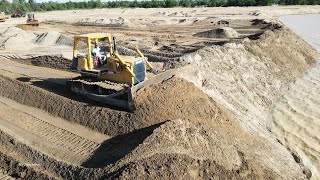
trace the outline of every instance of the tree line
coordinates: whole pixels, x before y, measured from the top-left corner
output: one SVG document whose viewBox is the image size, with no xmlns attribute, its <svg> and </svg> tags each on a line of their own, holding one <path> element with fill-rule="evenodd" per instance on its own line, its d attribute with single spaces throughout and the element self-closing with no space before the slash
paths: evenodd
<svg viewBox="0 0 320 180">
<path fill-rule="evenodd" d="M 10 14 L 17 10 L 22 10 L 26 12 L 37 11 L 46 11 L 63 10 L 84 9 L 107 8 L 137 8 L 135 7 L 144 8 L 161 8 L 184 7 L 200 7 L 198 6 L 207 7 L 244 6 L 264 6 L 276 4 L 283 5 L 313 5 L 320 4 L 320 0 L 150 0 L 136 1 L 138 0 L 130 1 L 113 1 L 103 2 L 100 0 L 94 0 L 79 2 L 71 2 L 71 1 L 63 3 L 57 2 L 52 1 L 39 3 L 34 0 L 13 0 L 12 3 L 7 0 L 0 0 L 0 11 L 4 11 L 6 14 Z"/>
</svg>

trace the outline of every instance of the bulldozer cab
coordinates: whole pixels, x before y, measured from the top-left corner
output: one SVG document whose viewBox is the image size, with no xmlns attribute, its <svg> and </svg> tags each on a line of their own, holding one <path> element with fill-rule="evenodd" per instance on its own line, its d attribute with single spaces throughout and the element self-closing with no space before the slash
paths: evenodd
<svg viewBox="0 0 320 180">
<path fill-rule="evenodd" d="M 27 15 L 28 19 L 34 19 L 34 13 L 30 13 L 28 14 Z"/>
<path fill-rule="evenodd" d="M 86 59 L 87 63 L 85 63 L 81 66 L 78 64 L 77 68 L 73 67 L 73 70 L 77 69 L 90 70 L 102 65 L 104 60 L 104 62 L 108 59 L 112 53 L 113 55 L 113 49 L 112 44 L 111 35 L 107 33 L 92 33 L 90 34 L 78 35 L 74 37 L 73 59 L 78 59 L 78 63 L 80 58 L 81 59 Z M 85 50 L 80 53 L 78 51 L 80 42 L 82 42 L 86 43 L 85 48 L 86 46 Z M 100 47 L 98 42 L 102 42 L 102 50 Z M 98 59 L 101 62 L 97 62 Z"/>
<path fill-rule="evenodd" d="M 27 24 L 25 25 L 38 26 L 39 26 L 39 24 L 38 20 L 35 19 L 35 14 L 33 13 L 28 13 L 27 16 L 27 22 L 26 20 Z"/>
<path fill-rule="evenodd" d="M 109 33 L 90 33 L 92 34 L 77 35 L 74 37 L 73 62 L 71 67 L 72 71 L 80 72 L 82 76 L 89 77 L 93 77 L 100 80 L 106 80 L 118 83 L 122 83 L 130 85 L 134 85 L 145 80 L 147 67 L 152 69 L 152 66 L 147 64 L 147 58 L 143 56 L 141 52 L 137 50 L 137 56 L 121 56 L 117 51 L 116 45 L 114 40 Z M 102 44 L 102 49 L 99 48 L 99 43 Z M 82 54 L 77 52 L 82 48 Z"/>
<path fill-rule="evenodd" d="M 5 18 L 5 13 L 1 11 L 0 12 L 0 22 L 5 22 L 6 16 Z"/>
</svg>

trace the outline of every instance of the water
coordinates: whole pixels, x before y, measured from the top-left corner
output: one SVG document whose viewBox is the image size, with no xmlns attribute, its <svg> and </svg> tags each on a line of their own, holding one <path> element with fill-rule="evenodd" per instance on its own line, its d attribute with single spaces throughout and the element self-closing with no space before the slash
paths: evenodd
<svg viewBox="0 0 320 180">
<path fill-rule="evenodd" d="M 312 175 L 311 179 L 320 179 L 320 59 L 316 65 L 306 72 L 304 76 L 298 79 L 293 83 L 289 85 L 289 89 L 276 105 L 272 116 L 274 121 L 272 130 L 278 137 L 281 142 L 300 157 L 303 164 L 311 171 Z M 280 20 L 315 48 L 320 54 L 320 14 L 316 15 L 296 15 L 281 17 Z"/>
<path fill-rule="evenodd" d="M 280 20 L 281 21 L 287 26 L 300 36 L 307 42 L 317 49 L 318 53 L 320 53 L 320 14 L 315 14 L 311 15 L 293 15 L 281 17 Z"/>
</svg>

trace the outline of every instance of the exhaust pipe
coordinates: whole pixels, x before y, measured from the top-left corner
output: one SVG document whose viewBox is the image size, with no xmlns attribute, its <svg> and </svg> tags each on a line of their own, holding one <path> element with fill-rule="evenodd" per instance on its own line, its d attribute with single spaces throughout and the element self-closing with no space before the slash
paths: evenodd
<svg viewBox="0 0 320 180">
<path fill-rule="evenodd" d="M 116 53 L 117 51 L 116 40 L 114 36 L 113 38 L 113 48 Z"/>
</svg>

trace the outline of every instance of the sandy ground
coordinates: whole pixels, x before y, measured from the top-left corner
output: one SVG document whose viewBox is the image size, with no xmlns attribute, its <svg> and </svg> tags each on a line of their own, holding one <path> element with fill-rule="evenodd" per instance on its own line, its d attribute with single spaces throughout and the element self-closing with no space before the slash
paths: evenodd
<svg viewBox="0 0 320 180">
<path fill-rule="evenodd" d="M 90 23 L 94 24 L 116 26 L 123 25 L 131 27 L 138 27 L 145 26 L 145 27 L 179 23 L 180 20 L 184 20 L 180 23 L 191 23 L 195 20 L 203 20 L 208 18 L 237 19 L 274 19 L 284 15 L 301 14 L 318 14 L 320 11 L 318 6 L 271 6 L 267 7 L 227 7 L 205 8 L 166 8 L 149 9 L 137 8 L 107 9 L 83 10 L 56 11 L 36 14 L 36 16 L 41 22 L 50 21 L 54 21 L 72 23 Z M 17 19 L 13 20 L 9 20 L 1 25 L 17 25 L 25 22 L 25 19 Z"/>
<path fill-rule="evenodd" d="M 50 178 L 99 179 L 114 178 L 129 179 L 133 177 L 148 178 L 203 178 L 298 179 L 309 178 L 317 165 L 297 162 L 297 159 L 307 159 L 311 156 L 296 155 L 292 150 L 312 154 L 316 163 L 318 154 L 306 148 L 289 149 L 288 144 L 298 141 L 288 136 L 278 139 L 288 143 L 281 145 L 271 130 L 272 126 L 271 113 L 278 100 L 290 82 L 303 75 L 305 71 L 314 65 L 317 59 L 317 52 L 303 40 L 276 20 L 279 16 L 290 14 L 320 13 L 320 6 L 271 6 L 273 7 L 227 8 L 205 8 L 139 9 L 114 9 L 52 12 L 36 14 L 41 23 L 39 28 L 24 30 L 13 26 L 25 23 L 25 19 L 10 19 L 0 25 L 0 134 L 1 138 L 0 161 L 5 163 L 0 165 L 3 173 L 14 177 L 46 179 Z M 151 62 L 160 70 L 175 68 L 179 70 L 179 75 L 159 84 L 142 89 L 136 96 L 137 110 L 132 113 L 106 107 L 74 95 L 64 89 L 64 84 L 67 78 L 77 75 L 67 71 L 72 51 L 73 35 L 87 32 L 110 32 L 116 36 L 120 53 L 133 55 L 132 46 L 138 45 Z M 13 165 L 17 161 L 23 164 L 36 163 L 38 167 L 27 167 L 22 170 Z M 281 134 L 281 120 L 291 121 L 285 113 L 280 116 L 276 134 Z M 292 85 L 288 93 L 297 92 L 306 93 L 299 85 Z M 307 147 L 315 146 L 318 140 L 306 133 L 298 134 L 315 142 Z M 317 83 L 317 78 L 308 78 L 307 74 L 307 80 L 300 83 L 302 87 L 310 82 Z M 316 103 L 317 97 L 307 96 L 311 99 L 305 103 Z M 291 107 L 281 102 L 276 108 Z M 283 96 L 298 102 L 300 98 Z M 230 25 L 221 24 L 221 20 L 226 20 Z M 310 70 L 310 74 L 318 74 L 317 70 Z M 290 114 L 291 109 L 282 111 Z M 305 111 L 313 106 L 305 106 Z M 315 86 L 312 92 L 318 92 Z M 24 174 L 16 173 L 19 169 Z"/>
</svg>

